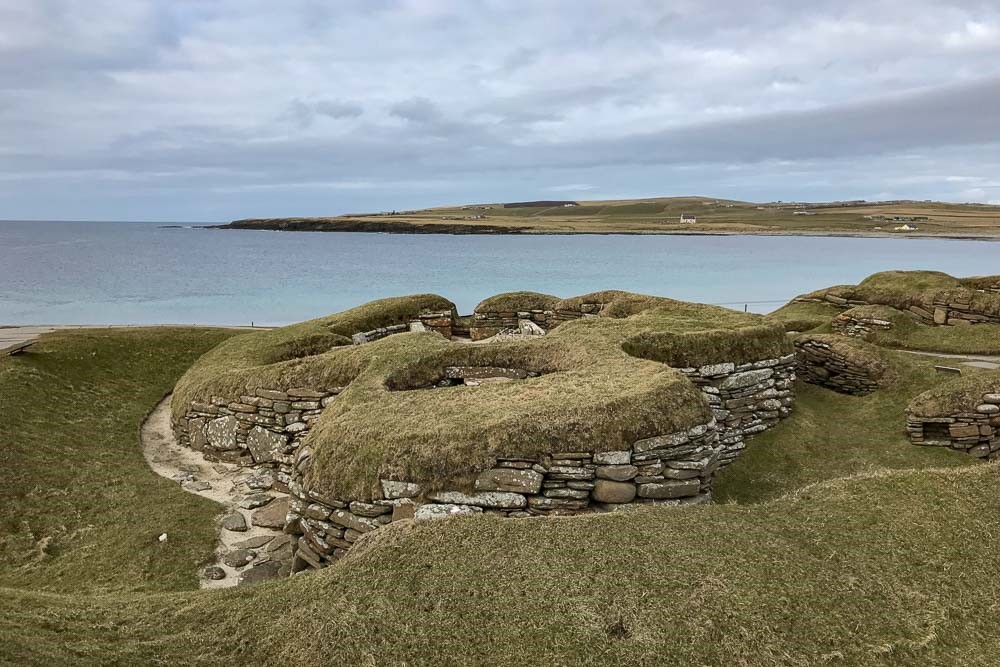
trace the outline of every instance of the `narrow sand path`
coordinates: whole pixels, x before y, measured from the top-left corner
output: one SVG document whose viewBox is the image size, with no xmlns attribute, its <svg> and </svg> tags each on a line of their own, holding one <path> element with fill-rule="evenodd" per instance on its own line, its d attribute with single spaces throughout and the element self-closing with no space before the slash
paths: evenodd
<svg viewBox="0 0 1000 667">
<path fill-rule="evenodd" d="M 993 355 L 959 354 L 921 351 L 905 350 L 900 350 L 910 354 L 935 357 L 958 360 L 958 364 L 979 368 L 995 370 L 1000 368 L 1000 356 Z"/>
<path fill-rule="evenodd" d="M 170 396 L 167 396 L 153 411 L 140 430 L 143 455 L 153 472 L 179 483 L 184 490 L 210 499 L 220 504 L 219 541 L 216 550 L 218 562 L 198 572 L 202 588 L 220 588 L 248 584 L 287 574 L 290 557 L 290 538 L 281 531 L 288 500 L 287 494 L 271 490 L 274 480 L 272 471 L 245 467 L 234 464 L 208 461 L 200 452 L 177 444 L 170 426 Z"/>
</svg>

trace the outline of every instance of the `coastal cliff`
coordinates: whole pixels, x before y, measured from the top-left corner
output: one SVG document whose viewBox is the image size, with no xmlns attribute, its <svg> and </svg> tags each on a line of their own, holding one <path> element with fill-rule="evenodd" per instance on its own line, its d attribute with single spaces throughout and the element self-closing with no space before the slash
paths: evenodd
<svg viewBox="0 0 1000 667">
<path fill-rule="evenodd" d="M 403 221 L 339 218 L 276 218 L 272 219 L 244 219 L 211 227 L 218 229 L 232 229 L 288 231 L 357 232 L 408 234 L 518 234 L 532 231 L 533 227 L 521 226 L 472 225 L 456 223 L 423 223 L 417 224 Z"/>
</svg>

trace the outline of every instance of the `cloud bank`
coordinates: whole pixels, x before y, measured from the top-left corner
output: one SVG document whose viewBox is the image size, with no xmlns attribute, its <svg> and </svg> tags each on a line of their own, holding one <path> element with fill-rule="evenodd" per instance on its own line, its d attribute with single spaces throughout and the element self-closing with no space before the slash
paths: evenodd
<svg viewBox="0 0 1000 667">
<path fill-rule="evenodd" d="M 569 196 L 590 199 L 694 194 L 754 200 L 907 197 L 1000 202 L 1000 6 L 984 2 L 895 1 L 745 2 L 552 0 L 536 3 L 431 1 L 103 0 L 0 1 L 0 218 L 223 220 L 248 216 L 317 215 L 451 203 Z"/>
</svg>

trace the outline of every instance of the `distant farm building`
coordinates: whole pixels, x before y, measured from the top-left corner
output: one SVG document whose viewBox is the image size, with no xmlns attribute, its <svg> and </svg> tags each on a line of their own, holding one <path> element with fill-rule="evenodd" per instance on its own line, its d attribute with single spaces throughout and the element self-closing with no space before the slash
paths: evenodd
<svg viewBox="0 0 1000 667">
<path fill-rule="evenodd" d="M 804 215 L 809 216 L 816 215 L 816 213 L 815 212 L 807 211 L 803 211 L 799 210 L 801 211 L 795 211 L 794 210 L 793 215 Z"/>
<path fill-rule="evenodd" d="M 692 224 L 697 222 L 696 216 L 687 214 L 681 214 L 679 219 L 680 223 Z"/>
<path fill-rule="evenodd" d="M 902 224 L 904 225 L 893 227 L 894 231 L 902 231 L 906 232 L 911 231 L 917 231 L 918 227 L 907 224 Z"/>
</svg>

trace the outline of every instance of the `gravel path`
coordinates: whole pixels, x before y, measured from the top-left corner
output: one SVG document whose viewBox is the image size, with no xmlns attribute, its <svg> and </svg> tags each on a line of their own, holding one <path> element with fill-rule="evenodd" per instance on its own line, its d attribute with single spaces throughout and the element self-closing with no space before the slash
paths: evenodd
<svg viewBox="0 0 1000 667">
<path fill-rule="evenodd" d="M 218 562 L 198 573 L 202 588 L 221 588 L 251 583 L 285 574 L 291 557 L 290 538 L 281 531 L 288 500 L 288 495 L 270 489 L 273 479 L 271 471 L 257 470 L 233 464 L 207 461 L 200 452 L 177 444 L 170 426 L 170 395 L 153 410 L 141 429 L 142 450 L 147 462 L 154 472 L 180 484 L 184 490 L 210 499 L 220 504 L 219 541 L 216 551 Z M 249 506 L 265 501 L 269 495 L 269 500 L 258 509 Z M 265 523 L 272 527 L 255 524 Z"/>
</svg>

